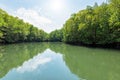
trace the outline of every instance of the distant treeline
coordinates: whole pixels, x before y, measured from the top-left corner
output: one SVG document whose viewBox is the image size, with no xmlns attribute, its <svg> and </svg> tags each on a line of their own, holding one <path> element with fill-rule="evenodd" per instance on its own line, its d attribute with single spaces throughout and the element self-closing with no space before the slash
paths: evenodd
<svg viewBox="0 0 120 80">
<path fill-rule="evenodd" d="M 5 11 L 1 10 L 0 11 L 0 43 L 5 43 L 24 42 L 28 42 L 39 41 L 37 42 L 48 41 L 57 42 L 57 41 L 74 44 L 81 45 L 100 46 L 104 46 L 109 47 L 107 46 L 116 47 L 120 47 L 120 0 L 110 0 L 109 3 L 110 4 L 104 3 L 102 3 L 99 7 L 97 3 L 95 3 L 95 5 L 91 7 L 92 6 L 87 6 L 87 8 L 78 12 L 79 13 L 72 14 L 70 18 L 67 20 L 63 26 L 63 28 L 59 30 L 56 30 L 48 34 L 42 30 L 40 30 L 32 25 L 28 23 L 22 22 L 24 21 L 17 18 L 18 17 L 13 17 L 7 14 Z"/>
</svg>

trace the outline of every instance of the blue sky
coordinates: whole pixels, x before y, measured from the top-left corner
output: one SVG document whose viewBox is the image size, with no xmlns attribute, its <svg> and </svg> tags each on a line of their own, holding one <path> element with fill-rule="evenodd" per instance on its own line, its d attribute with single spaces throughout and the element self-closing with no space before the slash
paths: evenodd
<svg viewBox="0 0 120 80">
<path fill-rule="evenodd" d="M 70 15 L 79 11 L 86 8 L 87 5 L 91 5 L 92 6 L 96 2 L 100 5 L 101 3 L 107 1 L 105 0 L 0 0 L 0 8 L 4 9 L 6 11 L 10 14 L 14 16 L 17 16 L 22 19 L 26 22 L 28 22 L 39 28 L 44 30 L 49 33 L 50 32 L 56 29 L 60 29 L 68 18 L 70 17 Z"/>
</svg>

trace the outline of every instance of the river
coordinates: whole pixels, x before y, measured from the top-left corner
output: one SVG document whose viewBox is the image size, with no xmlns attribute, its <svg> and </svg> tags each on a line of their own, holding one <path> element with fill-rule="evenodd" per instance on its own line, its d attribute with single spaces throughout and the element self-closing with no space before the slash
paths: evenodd
<svg viewBox="0 0 120 80">
<path fill-rule="evenodd" d="M 44 42 L 46 43 L 26 43 L 16 44 L 4 45 L 0 46 L 0 80 L 120 80 L 120 51 L 118 50 L 107 49 L 91 48 L 86 47 L 74 46 L 62 43 L 50 43 Z"/>
</svg>

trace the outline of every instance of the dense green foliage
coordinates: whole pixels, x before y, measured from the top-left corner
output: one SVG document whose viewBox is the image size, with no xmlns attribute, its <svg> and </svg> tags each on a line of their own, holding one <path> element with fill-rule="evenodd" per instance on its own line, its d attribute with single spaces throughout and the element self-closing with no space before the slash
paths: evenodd
<svg viewBox="0 0 120 80">
<path fill-rule="evenodd" d="M 117 46 L 115 45 L 119 46 L 120 44 L 120 1 L 118 0 L 112 0 L 110 3 L 110 4 L 103 3 L 102 5 L 98 6 L 96 2 L 92 8 L 91 6 L 87 6 L 87 8 L 86 9 L 81 11 L 77 13 L 72 15 L 70 19 L 66 21 L 66 24 L 65 22 L 63 32 L 64 38 L 63 40 L 68 43 L 82 44 L 93 45 L 107 45 L 111 44 Z"/>
<path fill-rule="evenodd" d="M 60 30 L 56 30 L 50 33 L 48 39 L 50 40 L 48 41 L 55 42 L 62 42 L 63 36 L 63 30 L 62 29 Z"/>
<path fill-rule="evenodd" d="M 79 13 L 72 14 L 72 16 L 66 22 L 63 26 L 63 28 L 59 30 L 56 30 L 48 34 L 42 30 L 40 30 L 32 25 L 28 23 L 26 23 L 22 20 L 17 17 L 14 17 L 9 15 L 4 11 L 0 9 L 0 43 L 6 43 L 25 42 L 30 42 L 35 41 L 39 42 L 46 41 L 57 42 L 57 41 L 61 42 L 62 41 L 68 43 L 76 44 L 93 45 L 100 45 L 104 46 L 105 45 L 109 46 L 118 47 L 120 46 L 120 1 L 118 0 L 108 0 L 110 1 L 109 4 L 104 3 L 99 6 L 98 6 L 96 2 L 92 8 L 91 6 L 87 6 L 87 8 L 78 12 Z"/>
<path fill-rule="evenodd" d="M 23 22 L 23 20 L 19 19 L 17 18 L 19 17 L 14 17 L 9 15 L 4 11 L 1 9 L 0 10 L 0 43 L 11 43 L 20 42 L 24 42 L 29 41 L 27 42 L 32 41 L 45 41 L 47 33 L 46 33 L 42 30 L 40 30 L 32 25 L 28 23 Z"/>
</svg>

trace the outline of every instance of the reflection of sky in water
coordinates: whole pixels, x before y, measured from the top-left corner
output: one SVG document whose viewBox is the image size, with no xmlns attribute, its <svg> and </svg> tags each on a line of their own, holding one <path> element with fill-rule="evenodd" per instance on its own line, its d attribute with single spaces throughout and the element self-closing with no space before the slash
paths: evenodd
<svg viewBox="0 0 120 80">
<path fill-rule="evenodd" d="M 22 72 L 22 73 L 26 71 L 29 71 L 27 72 L 32 71 L 33 71 L 39 67 L 41 65 L 43 65 L 51 61 L 53 59 L 50 57 L 45 57 L 44 54 L 38 54 L 38 55 L 34 57 L 34 58 L 24 62 L 22 66 L 21 66 L 16 69 L 18 72 Z M 47 51 L 49 51 L 48 49 Z"/>
<path fill-rule="evenodd" d="M 24 62 L 23 65 L 18 67 L 19 68 L 13 69 L 12 69 L 6 76 L 1 79 L 0 80 L 80 80 L 77 76 L 72 73 L 71 72 L 67 66 L 66 65 L 64 59 L 63 61 L 63 57 L 62 54 L 56 53 L 52 51 L 49 49 L 47 49 L 47 50 L 42 53 L 43 54 L 38 54 L 38 55 L 29 60 Z"/>
</svg>

